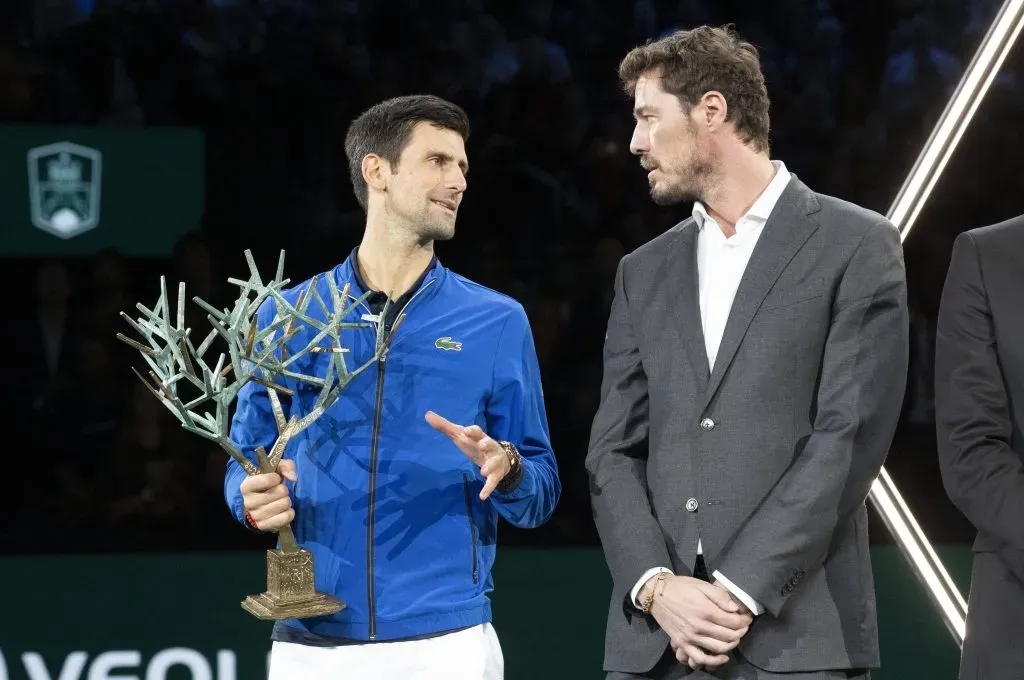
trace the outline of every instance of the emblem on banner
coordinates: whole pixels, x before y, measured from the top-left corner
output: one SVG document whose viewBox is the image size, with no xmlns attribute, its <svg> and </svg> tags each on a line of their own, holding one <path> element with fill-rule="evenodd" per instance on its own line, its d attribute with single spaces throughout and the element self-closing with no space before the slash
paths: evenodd
<svg viewBox="0 0 1024 680">
<path fill-rule="evenodd" d="M 35 227 L 63 239 L 70 239 L 98 226 L 100 218 L 102 155 L 98 150 L 68 142 L 61 142 L 31 149 L 27 153 L 31 220 Z"/>
</svg>

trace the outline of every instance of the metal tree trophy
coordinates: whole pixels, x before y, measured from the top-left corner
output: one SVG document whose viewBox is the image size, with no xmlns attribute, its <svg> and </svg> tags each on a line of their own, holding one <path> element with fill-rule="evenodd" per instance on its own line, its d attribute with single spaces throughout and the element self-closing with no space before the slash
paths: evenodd
<svg viewBox="0 0 1024 680">
<path fill-rule="evenodd" d="M 137 303 L 143 317 L 136 319 L 120 314 L 148 344 L 143 344 L 118 333 L 116 337 L 139 351 L 149 366 L 149 381 L 133 368 L 140 380 L 180 421 L 184 429 L 217 443 L 250 475 L 276 471 L 289 440 L 325 414 L 353 378 L 382 357 L 402 319 L 398 319 L 388 336 L 378 330 L 374 356 L 353 371 L 346 366 L 340 337 L 342 329 L 372 327 L 371 323 L 342 321 L 367 295 L 349 302 L 349 285 L 339 292 L 332 276 L 326 276 L 330 292 L 329 306 L 317 292 L 318 277 L 314 277 L 293 306 L 281 294 L 289 280 L 283 278 L 284 250 L 280 255 L 276 277 L 264 285 L 250 251 L 244 251 L 250 270 L 250 280 L 227 279 L 242 290 L 232 309 L 219 310 L 196 296 L 193 301 L 205 310 L 213 328 L 196 349 L 185 326 L 185 283 L 179 283 L 174 324 L 164 276 L 160 278 L 160 296 L 153 310 Z M 346 606 L 336 598 L 315 591 L 313 555 L 297 545 L 290 523 L 277 531 L 280 548 L 267 551 L 267 591 L 246 597 L 241 607 L 261 620 L 275 620 L 330 615 Z M 229 438 L 229 408 L 241 388 L 250 381 L 266 387 L 279 434 L 269 453 L 259 446 L 255 451 L 260 466 L 254 465 Z M 278 393 L 293 395 L 293 391 L 277 382 L 283 377 L 316 386 L 320 390 L 312 411 L 286 420 Z M 326 353 L 331 356 L 324 379 L 296 372 L 290 367 L 310 353 Z M 277 309 L 273 320 L 262 330 L 257 328 L 256 311 L 270 298 Z M 317 331 L 303 348 L 290 354 L 286 343 L 306 326 Z M 203 358 L 218 337 L 227 344 L 229 364 L 221 353 L 212 369 Z M 307 312 L 315 302 L 326 322 Z M 199 413 L 198 408 L 212 405 L 215 413 Z M 188 389 L 196 393 L 192 398 L 180 394 Z"/>
</svg>

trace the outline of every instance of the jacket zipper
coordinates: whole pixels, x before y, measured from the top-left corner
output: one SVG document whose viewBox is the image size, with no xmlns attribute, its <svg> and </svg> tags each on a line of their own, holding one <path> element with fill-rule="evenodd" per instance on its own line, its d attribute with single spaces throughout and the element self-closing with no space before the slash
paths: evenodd
<svg viewBox="0 0 1024 680">
<path fill-rule="evenodd" d="M 376 620 L 374 590 L 374 514 L 376 487 L 379 435 L 381 420 L 385 364 L 385 356 L 378 359 L 378 372 L 374 422 L 371 447 L 370 474 L 368 508 L 367 549 L 367 587 L 369 614 L 369 640 L 376 640 Z"/>
<path fill-rule="evenodd" d="M 374 564 L 374 516 L 377 474 L 377 465 L 381 424 L 384 380 L 386 357 L 386 351 L 377 361 L 377 382 L 374 419 L 371 444 L 370 472 L 368 502 L 367 545 L 367 587 L 369 618 L 369 640 L 376 640 L 376 624 Z M 399 318 L 420 293 L 431 285 L 435 280 L 431 280 L 424 285 L 410 299 L 398 314 Z M 382 317 L 378 322 L 378 333 L 382 325 L 387 322 Z M 385 333 L 391 333 L 391 328 L 383 328 Z M 366 312 L 373 313 L 368 307 Z"/>
<path fill-rule="evenodd" d="M 470 529 L 470 533 L 472 546 L 472 578 L 475 585 L 478 581 L 478 567 L 477 544 L 477 530 L 473 520 L 471 495 L 468 477 L 464 472 L 463 477 L 464 493 L 467 517 Z"/>
</svg>

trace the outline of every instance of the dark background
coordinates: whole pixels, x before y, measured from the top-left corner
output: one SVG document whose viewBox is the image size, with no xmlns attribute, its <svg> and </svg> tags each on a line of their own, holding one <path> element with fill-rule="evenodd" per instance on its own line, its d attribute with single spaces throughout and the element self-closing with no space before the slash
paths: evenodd
<svg viewBox="0 0 1024 680">
<path fill-rule="evenodd" d="M 202 217 L 167 260 L 133 259 L 110 249 L 87 257 L 4 259 L 0 271 L 5 288 L 2 405 L 7 459 L 4 553 L 226 550 L 265 546 L 268 539 L 244 531 L 230 518 L 220 493 L 226 454 L 180 429 L 176 420 L 137 384 L 130 370 L 140 357 L 113 338 L 125 326 L 116 313 L 156 299 L 158 275 L 188 282 L 190 292 L 215 301 L 228 300 L 227 276 L 247 276 L 242 249 L 252 247 L 263 271 L 271 271 L 280 248 L 289 251 L 288 276 L 299 281 L 341 261 L 361 238 L 363 217 L 350 191 L 341 140 L 351 118 L 386 96 L 428 92 L 454 100 L 468 110 L 474 128 L 468 150 L 473 168 L 455 239 L 437 248 L 446 266 L 522 301 L 528 310 L 540 359 L 551 429 L 565 490 L 555 517 L 546 527 L 526 533 L 503 526 L 502 543 L 541 546 L 596 546 L 583 463 L 601 376 L 601 349 L 615 267 L 621 256 L 689 215 L 690 206 L 654 207 L 636 159 L 630 156 L 631 108 L 615 79 L 617 61 L 634 45 L 677 28 L 731 22 L 760 48 L 772 103 L 772 153 L 813 188 L 886 213 L 999 6 L 991 0 L 792 0 L 758 1 L 468 0 L 315 1 L 21 0 L 0 5 L 0 122 L 125 127 L 199 127 L 205 136 L 205 205 Z M 936 462 L 931 371 L 936 311 L 953 239 L 959 232 L 1023 213 L 1021 52 L 1014 50 L 905 244 L 913 314 L 911 379 L 898 434 L 887 465 L 927 534 L 936 542 L 965 543 L 973 530 L 945 498 Z M 892 541 L 876 521 L 872 541 Z"/>
</svg>

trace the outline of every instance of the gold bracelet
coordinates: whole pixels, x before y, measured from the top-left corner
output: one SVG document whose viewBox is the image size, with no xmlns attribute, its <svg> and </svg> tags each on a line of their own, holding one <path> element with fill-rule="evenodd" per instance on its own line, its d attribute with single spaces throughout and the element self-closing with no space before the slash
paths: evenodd
<svg viewBox="0 0 1024 680">
<path fill-rule="evenodd" d="M 668 574 L 664 572 L 660 572 L 656 577 L 656 581 L 647 597 L 642 604 L 641 609 L 644 614 L 649 614 L 653 604 L 658 585 L 664 581 L 667 578 Z"/>
</svg>

